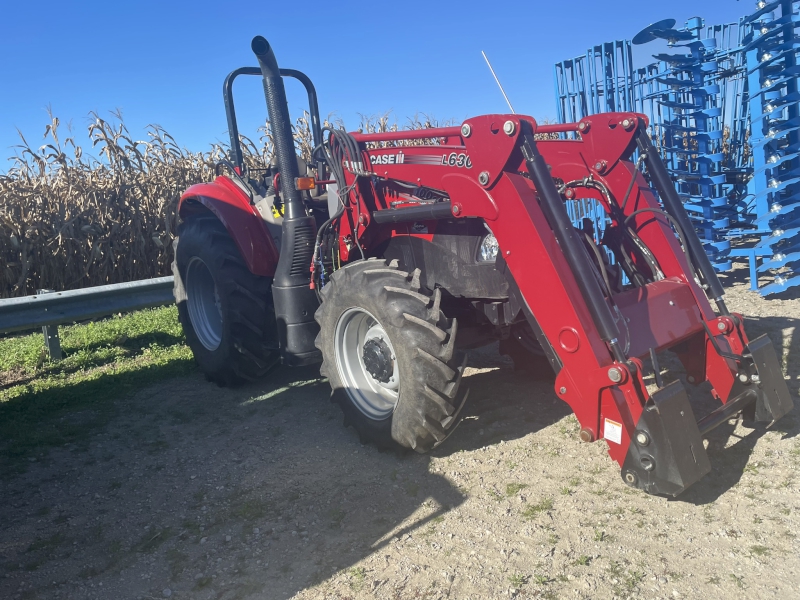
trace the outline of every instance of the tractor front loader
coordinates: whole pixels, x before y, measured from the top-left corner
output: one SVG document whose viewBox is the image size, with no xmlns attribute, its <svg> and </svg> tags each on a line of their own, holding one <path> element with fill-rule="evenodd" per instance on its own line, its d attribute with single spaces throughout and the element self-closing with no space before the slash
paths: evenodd
<svg viewBox="0 0 800 600">
<path fill-rule="evenodd" d="M 584 442 L 604 439 L 627 484 L 653 494 L 677 495 L 711 470 L 702 436 L 741 411 L 755 421 L 773 422 L 793 407 L 774 348 L 766 336 L 748 341 L 742 317 L 727 310 L 721 285 L 648 133 L 646 117 L 633 113 L 600 114 L 566 125 L 540 125 L 529 116 L 495 114 L 472 118 L 455 127 L 367 134 L 320 127 L 314 85 L 299 71 L 280 69 L 266 39 L 256 36 L 251 45 L 260 66 L 237 69 L 225 80 L 224 93 L 231 139 L 231 159 L 218 166 L 227 174 L 188 189 L 180 200 L 181 231 L 176 247 L 175 276 L 180 318 L 196 358 L 209 378 L 223 384 L 260 377 L 276 364 L 299 365 L 320 361 L 346 420 L 363 439 L 384 447 L 428 451 L 444 441 L 456 426 L 468 392 L 463 377 L 467 349 L 498 341 L 521 368 L 552 370 L 557 395 L 575 412 Z M 231 90 L 236 76 L 262 75 L 277 160 L 264 171 L 244 168 Z M 296 156 L 283 84 L 283 77 L 297 78 L 308 91 L 315 148 L 310 165 Z M 691 386 L 708 383 L 719 408 L 697 419 L 681 380 L 662 385 L 657 354 L 668 349 L 678 356 Z M 577 199 L 594 200 L 605 209 L 605 230 L 570 220 L 566 204 Z M 652 361 L 659 389 L 651 394 L 644 383 L 645 361 Z"/>
</svg>

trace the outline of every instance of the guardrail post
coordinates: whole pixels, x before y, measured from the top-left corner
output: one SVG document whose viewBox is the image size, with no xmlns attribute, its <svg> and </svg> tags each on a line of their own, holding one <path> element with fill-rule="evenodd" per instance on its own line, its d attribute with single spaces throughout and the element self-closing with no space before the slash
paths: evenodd
<svg viewBox="0 0 800 600">
<path fill-rule="evenodd" d="M 63 356 L 60 341 L 57 325 L 42 326 L 44 338 L 45 346 L 47 350 L 50 360 L 61 360 Z M 36 291 L 39 294 L 45 294 L 54 293 L 56 290 L 41 289 Z"/>
</svg>

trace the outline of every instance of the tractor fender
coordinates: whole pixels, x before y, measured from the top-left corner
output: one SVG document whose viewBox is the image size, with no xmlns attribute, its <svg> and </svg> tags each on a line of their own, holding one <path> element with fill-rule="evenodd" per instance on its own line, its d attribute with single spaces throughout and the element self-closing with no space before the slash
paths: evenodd
<svg viewBox="0 0 800 600">
<path fill-rule="evenodd" d="M 188 188 L 180 198 L 178 206 L 178 215 L 184 220 L 196 215 L 209 211 L 222 223 L 239 250 L 247 267 L 254 275 L 273 277 L 278 261 L 279 251 L 260 215 L 242 190 L 226 176 L 219 176 L 213 182 L 195 184 Z"/>
</svg>

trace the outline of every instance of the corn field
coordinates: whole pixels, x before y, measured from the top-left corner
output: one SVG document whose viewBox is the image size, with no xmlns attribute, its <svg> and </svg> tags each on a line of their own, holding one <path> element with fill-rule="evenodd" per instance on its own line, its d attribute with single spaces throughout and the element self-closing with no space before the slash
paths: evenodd
<svg viewBox="0 0 800 600">
<path fill-rule="evenodd" d="M 63 137 L 58 118 L 52 117 L 45 130 L 44 143 L 35 150 L 23 137 L 7 173 L 0 176 L 0 298 L 30 294 L 41 288 L 60 290 L 154 277 L 169 273 L 171 239 L 176 229 L 175 206 L 182 190 L 190 184 L 212 178 L 214 159 L 221 155 L 221 149 L 214 147 L 207 153 L 192 153 L 182 149 L 166 131 L 156 126 L 148 127 L 146 141 L 134 141 L 121 119 L 105 120 L 93 113 L 87 137 L 98 158 L 86 153 L 73 135 Z"/>
<path fill-rule="evenodd" d="M 171 275 L 172 243 L 178 224 L 176 209 L 181 193 L 192 184 L 213 180 L 217 163 L 227 157 L 228 147 L 213 143 L 206 152 L 192 152 L 182 148 L 170 134 L 158 125 L 146 127 L 146 140 L 135 140 L 118 112 L 106 120 L 92 112 L 87 134 L 91 152 L 85 152 L 71 130 L 63 136 L 59 119 L 51 114 L 40 147 L 31 146 L 22 134 L 7 174 L 0 174 L 0 299 L 33 294 L 40 289 L 64 290 Z M 401 125 L 387 113 L 376 116 L 361 115 L 357 131 L 366 133 L 437 128 L 454 125 L 455 120 L 441 121 L 419 112 Z M 264 168 L 273 158 L 273 145 L 268 122 L 258 130 L 257 140 L 241 136 L 244 159 L 248 168 Z M 305 112 L 293 124 L 293 133 L 298 154 L 310 164 L 313 145 L 309 114 Z M 441 143 L 436 139 L 383 142 L 368 147 Z M 330 115 L 323 126 L 345 128 L 343 121 Z M 543 135 L 538 138 L 558 137 Z"/>
<path fill-rule="evenodd" d="M 117 112 L 107 120 L 92 112 L 87 134 L 90 151 L 85 151 L 78 137 L 61 126 L 58 118 L 51 115 L 41 146 L 35 148 L 22 135 L 6 175 L 0 174 L 0 298 L 34 294 L 39 289 L 64 290 L 169 275 L 172 258 L 172 242 L 177 226 L 176 206 L 182 192 L 192 184 L 213 179 L 216 164 L 226 156 L 227 148 L 216 143 L 206 152 L 187 151 L 163 128 L 153 125 L 146 129 L 146 140 L 135 140 Z M 263 167 L 271 161 L 273 149 L 268 124 L 264 125 L 257 140 L 241 138 L 246 162 L 251 167 Z M 360 130 L 369 132 L 441 126 L 432 119 L 414 117 L 402 128 L 387 116 L 361 117 Z M 298 151 L 308 162 L 313 146 L 307 113 L 296 120 L 293 130 Z M 333 126 L 344 125 L 334 119 Z"/>
</svg>

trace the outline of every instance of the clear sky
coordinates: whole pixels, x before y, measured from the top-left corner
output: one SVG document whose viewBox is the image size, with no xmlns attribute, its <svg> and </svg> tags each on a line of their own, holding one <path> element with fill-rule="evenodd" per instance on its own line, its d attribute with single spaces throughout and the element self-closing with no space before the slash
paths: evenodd
<svg viewBox="0 0 800 600">
<path fill-rule="evenodd" d="M 48 121 L 46 107 L 72 126 L 85 147 L 88 112 L 120 109 L 135 138 L 143 138 L 145 125 L 155 122 L 168 130 L 182 146 L 204 151 L 210 142 L 228 139 L 220 86 L 226 74 L 236 67 L 256 64 L 249 45 L 253 35 L 262 34 L 272 43 L 280 66 L 305 71 L 316 83 L 322 117 L 333 112 L 354 128 L 358 113 L 372 115 L 391 111 L 400 123 L 419 110 L 442 120 L 508 110 L 479 52 L 485 49 L 517 112 L 554 119 L 553 63 L 582 54 L 592 44 L 631 37 L 650 22 L 672 17 L 681 25 L 691 16 L 703 16 L 708 24 L 735 21 L 754 10 L 755 0 L 673 0 L 667 3 L 636 0 L 530 0 L 526 2 L 501 0 L 446 2 L 410 0 L 248 2 L 85 0 L 3 0 L 0 32 L 0 171 L 5 169 L 19 130 L 37 147 Z M 237 85 L 236 94 L 244 134 L 251 133 L 266 113 L 259 80 L 254 77 Z M 302 87 L 294 82 L 287 84 L 294 117 L 303 104 Z M 658 50 L 652 45 L 643 47 L 646 55 Z"/>
</svg>

